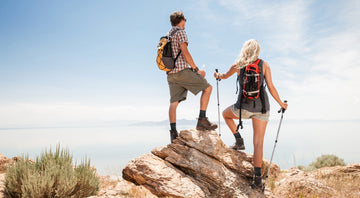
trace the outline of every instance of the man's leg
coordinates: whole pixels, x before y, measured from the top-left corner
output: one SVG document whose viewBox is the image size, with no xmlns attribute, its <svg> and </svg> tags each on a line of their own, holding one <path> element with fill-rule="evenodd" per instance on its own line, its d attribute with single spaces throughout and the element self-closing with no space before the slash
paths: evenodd
<svg viewBox="0 0 360 198">
<path fill-rule="evenodd" d="M 217 127 L 217 125 L 208 121 L 208 119 L 206 116 L 206 111 L 209 101 L 212 90 L 212 86 L 208 86 L 206 89 L 202 90 L 202 94 L 200 100 L 200 112 L 198 121 L 197 126 L 196 128 L 199 130 L 215 130 Z"/>
<path fill-rule="evenodd" d="M 179 103 L 178 101 L 176 102 L 170 103 L 169 112 L 169 119 L 170 123 L 176 123 L 176 110 Z"/>
<path fill-rule="evenodd" d="M 203 90 L 202 93 L 200 101 L 200 110 L 206 111 L 209 101 L 212 90 L 212 86 L 209 86 L 209 87 Z"/>
<path fill-rule="evenodd" d="M 200 100 L 200 113 L 198 123 L 196 129 L 199 130 L 213 130 L 217 128 L 217 125 L 209 122 L 206 116 L 206 111 L 209 101 L 212 90 L 212 87 L 201 75 L 190 70 L 186 69 L 178 73 L 181 75 L 177 80 L 177 85 L 181 86 L 183 88 L 187 91 L 188 90 L 194 94 L 195 95 L 196 95 L 201 92 L 202 92 L 202 94 Z M 181 79 L 181 81 L 178 80 Z"/>
<path fill-rule="evenodd" d="M 178 101 L 176 102 L 174 102 L 170 104 L 169 111 L 169 118 L 171 130 L 170 129 L 171 144 L 175 138 L 178 136 L 178 133 L 176 129 L 176 110 L 179 103 Z"/>
</svg>

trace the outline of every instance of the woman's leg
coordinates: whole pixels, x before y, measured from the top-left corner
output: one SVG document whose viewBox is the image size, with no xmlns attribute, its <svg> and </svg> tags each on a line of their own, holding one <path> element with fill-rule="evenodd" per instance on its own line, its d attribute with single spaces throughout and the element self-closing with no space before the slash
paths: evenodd
<svg viewBox="0 0 360 198">
<path fill-rule="evenodd" d="M 263 145 L 266 128 L 268 122 L 254 118 L 252 118 L 253 128 L 253 138 L 254 150 L 254 154 L 253 159 L 254 167 L 260 167 L 262 166 L 263 152 Z"/>
<path fill-rule="evenodd" d="M 223 111 L 223 116 L 226 123 L 230 129 L 234 136 L 236 141 L 234 145 L 229 147 L 230 148 L 236 150 L 245 150 L 244 141 L 239 132 L 236 131 L 237 127 L 237 126 L 235 123 L 234 119 L 240 119 L 233 113 L 232 108 L 232 106 L 230 106 Z"/>
<path fill-rule="evenodd" d="M 240 118 L 236 117 L 232 111 L 232 105 L 228 107 L 223 111 L 223 114 L 222 114 L 225 121 L 227 125 L 230 129 L 233 134 L 237 133 L 236 132 L 237 125 L 235 123 L 234 119 L 238 119 Z"/>
</svg>

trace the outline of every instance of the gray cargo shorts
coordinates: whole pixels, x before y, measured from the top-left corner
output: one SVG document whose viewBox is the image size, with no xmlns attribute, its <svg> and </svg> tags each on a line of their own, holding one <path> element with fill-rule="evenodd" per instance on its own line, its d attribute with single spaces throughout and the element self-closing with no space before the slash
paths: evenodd
<svg viewBox="0 0 360 198">
<path fill-rule="evenodd" d="M 253 118 L 264 121 L 269 121 L 269 111 L 268 111 L 264 114 L 263 114 L 260 112 L 250 112 L 246 110 L 242 109 L 241 108 L 241 113 L 242 119 L 248 119 Z M 239 109 L 234 106 L 236 105 L 232 105 L 232 111 L 235 116 L 239 117 Z"/>
</svg>

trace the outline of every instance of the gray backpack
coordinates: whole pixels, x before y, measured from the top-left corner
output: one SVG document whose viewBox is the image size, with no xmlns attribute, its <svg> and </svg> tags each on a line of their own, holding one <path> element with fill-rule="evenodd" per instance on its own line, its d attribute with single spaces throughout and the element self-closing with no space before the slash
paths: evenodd
<svg viewBox="0 0 360 198">
<path fill-rule="evenodd" d="M 176 67 L 175 64 L 175 63 L 179 56 L 181 52 L 181 49 L 174 60 L 172 55 L 171 42 L 172 36 L 180 29 L 176 29 L 178 30 L 175 30 L 169 35 L 161 37 L 158 46 L 158 50 L 157 55 L 156 62 L 160 70 L 166 71 L 168 72 L 172 70 Z"/>
</svg>

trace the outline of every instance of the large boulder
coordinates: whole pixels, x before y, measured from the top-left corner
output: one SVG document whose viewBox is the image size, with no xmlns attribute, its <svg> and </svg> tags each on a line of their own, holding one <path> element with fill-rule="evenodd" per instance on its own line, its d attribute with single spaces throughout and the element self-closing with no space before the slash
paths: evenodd
<svg viewBox="0 0 360 198">
<path fill-rule="evenodd" d="M 190 130 L 181 131 L 179 136 L 173 143 L 166 146 L 153 149 L 151 153 L 144 154 L 130 161 L 123 170 L 123 178 L 136 184 L 141 185 L 147 188 L 154 194 L 158 196 L 185 197 L 273 197 L 272 193 L 267 190 L 265 194 L 258 190 L 251 189 L 250 184 L 253 174 L 252 155 L 227 148 L 215 131 L 200 131 L 192 129 Z M 271 173 L 275 178 L 280 172 L 278 165 L 272 164 Z M 263 166 L 263 170 L 268 167 L 269 162 L 264 159 Z"/>
<path fill-rule="evenodd" d="M 205 195 L 204 191 L 197 185 L 202 185 L 191 177 L 179 170 L 170 163 L 150 153 L 142 155 L 135 159 L 130 162 L 123 171 L 123 178 L 130 181 L 140 185 L 144 186 L 150 190 L 155 194 L 159 196 L 188 197 L 204 197 Z"/>
</svg>

